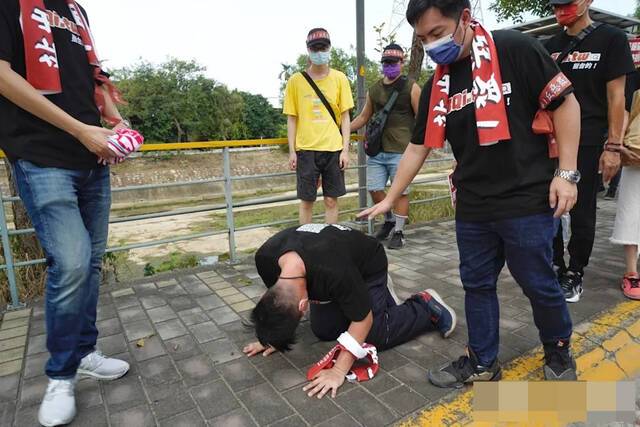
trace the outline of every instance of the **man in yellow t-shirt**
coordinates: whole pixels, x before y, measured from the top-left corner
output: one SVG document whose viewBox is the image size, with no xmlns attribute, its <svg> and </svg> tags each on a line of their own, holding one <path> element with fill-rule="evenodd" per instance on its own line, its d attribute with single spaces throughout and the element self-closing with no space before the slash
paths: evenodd
<svg viewBox="0 0 640 427">
<path fill-rule="evenodd" d="M 287 83 L 284 100 L 283 113 L 288 116 L 288 137 L 290 156 L 289 167 L 297 172 L 297 194 L 300 201 L 300 224 L 312 223 L 313 205 L 317 197 L 318 181 L 321 176 L 325 208 L 325 223 L 334 223 L 338 222 L 338 198 L 346 194 L 344 171 L 349 166 L 350 111 L 354 106 L 349 81 L 343 73 L 329 67 L 331 44 L 328 32 L 320 27 L 310 30 L 307 39 L 310 65 L 306 72 L 316 85 L 331 106 L 331 113 L 302 72 L 294 74 Z"/>
</svg>

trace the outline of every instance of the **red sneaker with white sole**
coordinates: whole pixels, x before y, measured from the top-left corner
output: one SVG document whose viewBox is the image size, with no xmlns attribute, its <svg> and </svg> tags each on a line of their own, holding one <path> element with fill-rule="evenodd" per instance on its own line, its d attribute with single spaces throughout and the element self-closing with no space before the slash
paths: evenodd
<svg viewBox="0 0 640 427">
<path fill-rule="evenodd" d="M 622 283 L 622 288 L 624 295 L 628 298 L 635 300 L 640 300 L 640 276 L 636 273 L 631 273 L 624 276 Z"/>
</svg>

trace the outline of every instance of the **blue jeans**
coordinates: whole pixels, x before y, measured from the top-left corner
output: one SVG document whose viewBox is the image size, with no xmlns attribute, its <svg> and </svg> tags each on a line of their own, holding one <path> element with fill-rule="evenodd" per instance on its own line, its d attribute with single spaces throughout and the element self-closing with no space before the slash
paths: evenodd
<svg viewBox="0 0 640 427">
<path fill-rule="evenodd" d="M 102 258 L 107 244 L 109 215 L 111 200 L 109 167 L 100 167 L 90 170 L 72 170 L 41 167 L 24 160 L 19 160 L 12 165 L 20 196 L 33 223 L 36 233 L 47 259 L 47 275 L 45 296 L 47 339 L 47 348 L 51 356 L 46 365 L 46 374 L 52 379 L 66 379 L 74 377 L 81 359 L 95 349 L 98 332 L 96 326 L 96 313 L 101 277 Z"/>
<path fill-rule="evenodd" d="M 499 303 L 497 295 L 497 279 L 506 262 L 512 275 L 530 301 L 532 307 L 534 322 L 539 331 L 540 340 L 544 343 L 551 343 L 571 338 L 572 324 L 568 309 L 552 265 L 553 249 L 553 239 L 558 226 L 556 221 L 551 213 L 491 222 L 456 222 L 457 241 L 460 257 L 460 273 L 465 292 L 465 310 L 468 327 L 469 345 L 483 366 L 490 366 L 498 356 L 499 338 Z"/>
<path fill-rule="evenodd" d="M 399 153 L 380 152 L 377 156 L 367 158 L 367 190 L 371 192 L 384 191 L 388 181 L 394 182 L 393 181 L 397 172 L 397 169 L 403 154 Z M 409 192 L 409 186 L 402 194 L 406 196 Z"/>
</svg>

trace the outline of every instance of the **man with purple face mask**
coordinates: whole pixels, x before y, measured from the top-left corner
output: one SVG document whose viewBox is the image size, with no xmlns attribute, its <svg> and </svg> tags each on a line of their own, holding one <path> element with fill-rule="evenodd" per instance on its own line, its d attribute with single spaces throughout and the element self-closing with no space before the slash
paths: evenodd
<svg viewBox="0 0 640 427">
<path fill-rule="evenodd" d="M 377 155 L 368 157 L 367 166 L 367 187 L 375 204 L 385 199 L 385 188 L 389 180 L 394 180 L 400 159 L 411 139 L 415 123 L 415 114 L 417 113 L 421 90 L 415 81 L 402 76 L 405 54 L 403 48 L 396 44 L 389 44 L 382 52 L 382 70 L 384 77 L 370 87 L 365 105 L 359 116 L 352 121 L 351 126 L 352 132 L 357 131 L 370 122 L 373 117 L 385 108 L 395 90 L 398 94 L 397 99 L 389 113 L 382 135 L 382 145 L 381 150 Z M 393 232 L 392 236 L 388 245 L 388 249 L 401 249 L 404 245 L 403 231 L 409 212 L 408 186 L 395 204 L 393 211 L 385 213 L 385 222 L 375 236 L 380 241 L 385 240 Z"/>
</svg>

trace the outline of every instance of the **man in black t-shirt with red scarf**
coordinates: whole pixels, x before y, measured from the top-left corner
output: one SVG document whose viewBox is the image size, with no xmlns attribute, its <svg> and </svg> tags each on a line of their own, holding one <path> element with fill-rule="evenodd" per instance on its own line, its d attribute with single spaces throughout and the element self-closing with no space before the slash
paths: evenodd
<svg viewBox="0 0 640 427">
<path fill-rule="evenodd" d="M 498 360 L 499 338 L 499 303 L 497 295 L 498 277 L 505 264 L 530 301 L 535 324 L 539 331 L 545 354 L 544 378 L 551 380 L 576 380 L 575 364 L 569 348 L 572 326 L 569 312 L 552 265 L 552 243 L 559 217 L 571 209 L 576 200 L 578 175 L 576 162 L 579 132 L 579 108 L 569 81 L 561 72 L 540 43 L 530 37 L 514 31 L 489 32 L 472 19 L 470 0 L 410 0 L 406 16 L 432 60 L 438 64 L 434 77 L 428 81 L 423 90 L 413 139 L 398 168 L 399 172 L 385 200 L 359 215 L 373 217 L 388 211 L 404 189 L 412 180 L 433 148 L 443 148 L 445 139 L 450 142 L 457 164 L 452 181 L 457 189 L 456 230 L 460 259 L 460 273 L 465 292 L 465 310 L 469 337 L 468 352 L 458 360 L 429 372 L 430 382 L 441 387 L 459 387 L 475 381 L 491 381 L 501 379 L 501 370 Z"/>
<path fill-rule="evenodd" d="M 85 11 L 74 0 L 1 0 L 0 5 L 0 145 L 10 161 L 18 190 L 47 258 L 46 307 L 47 348 L 50 356 L 45 368 L 49 383 L 37 417 L 41 425 L 53 426 L 71 423 L 76 413 L 74 390 L 77 375 L 111 381 L 126 374 L 129 369 L 127 362 L 103 356 L 96 348 L 97 333 L 96 320 L 102 260 L 106 247 L 111 196 L 109 166 L 103 165 L 123 159 L 123 153 L 113 140 L 130 126 L 122 119 L 115 106 L 119 94 L 100 67 Z M 101 127 L 101 115 L 118 133 Z"/>
<path fill-rule="evenodd" d="M 588 13 L 593 0 L 550 0 L 558 22 L 566 30 L 546 42 L 545 46 L 555 61 L 566 48 L 572 47 L 560 64 L 560 68 L 573 84 L 581 109 L 581 131 L 578 166 L 583 178 L 578 185 L 578 200 L 575 207 L 571 212 L 571 236 L 568 248 L 570 259 L 568 267 L 565 262 L 563 234 L 561 226 L 554 241 L 554 263 L 558 271 L 559 280 L 567 302 L 578 302 L 583 291 L 584 268 L 588 265 L 595 239 L 597 194 L 601 182 L 599 172 L 603 174 L 604 181 L 609 182 L 616 174 L 620 167 L 620 149 L 624 132 L 625 88 L 626 75 L 635 71 L 629 44 L 624 32 L 608 24 L 591 27 L 593 23 Z M 585 29 L 593 31 L 577 44 L 575 40 Z"/>
</svg>

